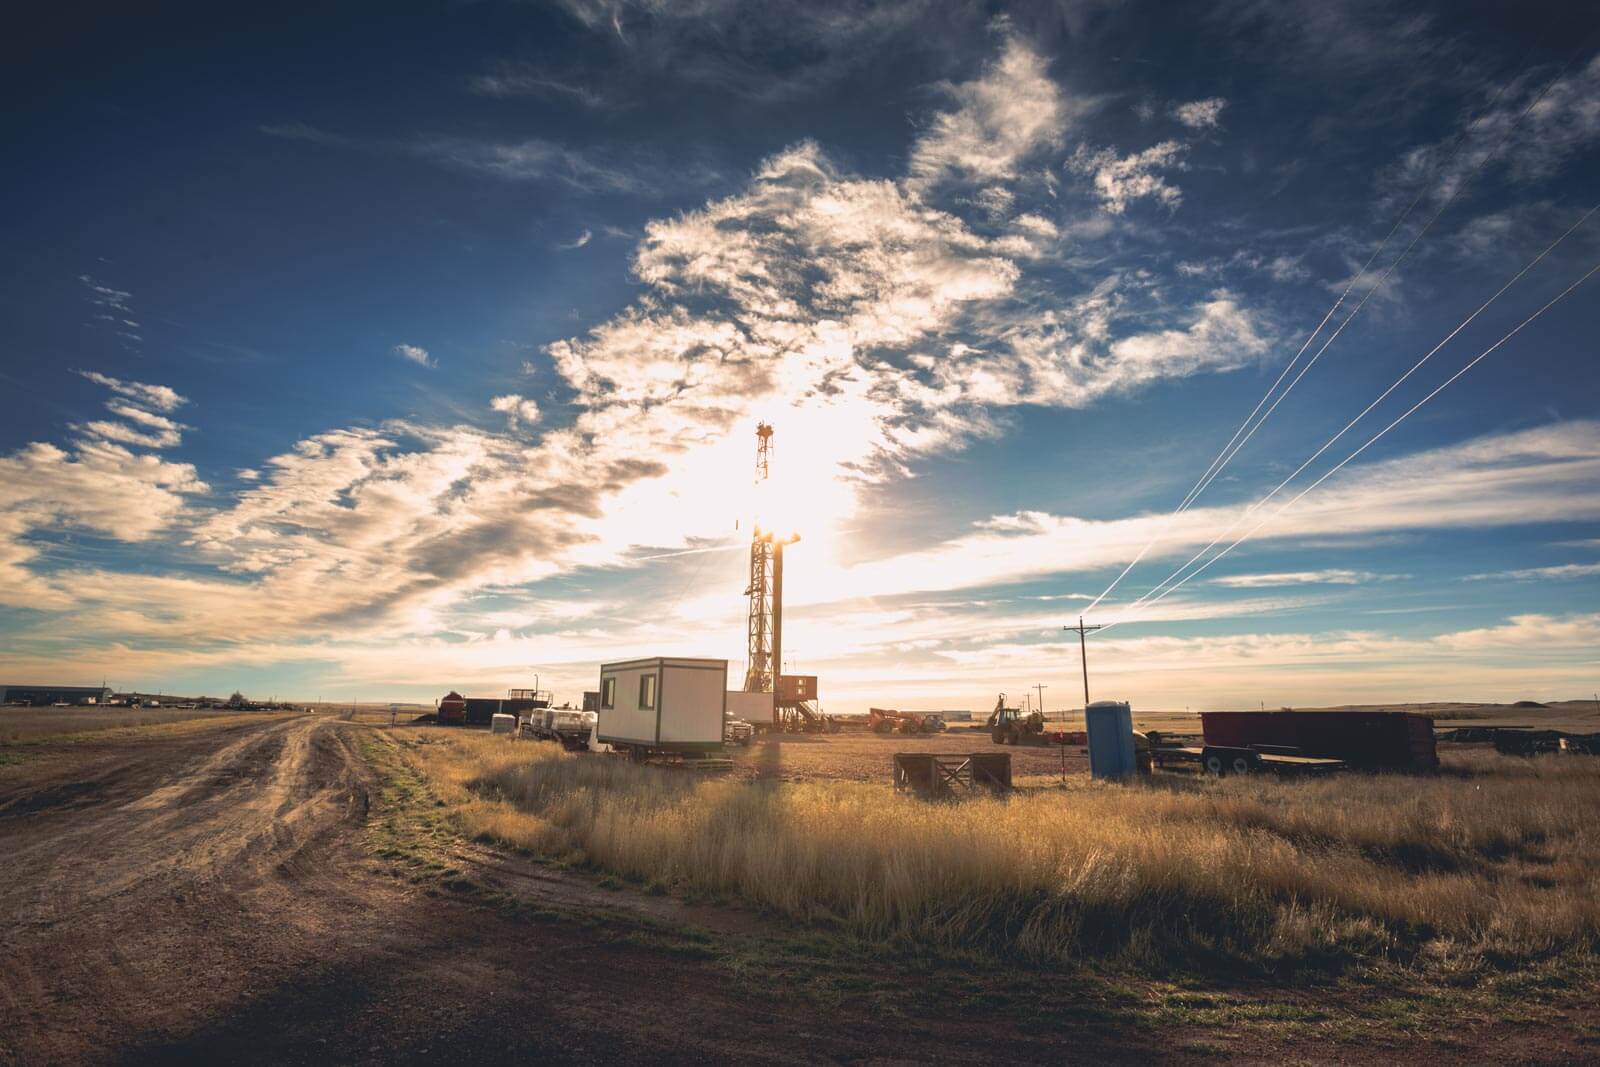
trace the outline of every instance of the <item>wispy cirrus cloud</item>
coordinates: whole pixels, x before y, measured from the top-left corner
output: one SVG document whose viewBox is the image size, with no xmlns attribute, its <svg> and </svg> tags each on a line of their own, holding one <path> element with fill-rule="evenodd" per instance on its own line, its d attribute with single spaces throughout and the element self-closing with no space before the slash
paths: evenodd
<svg viewBox="0 0 1600 1067">
<path fill-rule="evenodd" d="M 1600 576 L 1600 562 L 1592 563 L 1565 564 L 1467 575 L 1462 577 L 1461 581 L 1561 581 Z"/>
<path fill-rule="evenodd" d="M 402 343 L 394 345 L 392 349 L 393 354 L 405 360 L 427 368 L 434 368 L 438 365 L 427 349 L 412 344 Z"/>
<path fill-rule="evenodd" d="M 504 62 L 494 66 L 490 71 L 473 77 L 469 82 L 470 91 L 481 95 L 500 98 L 534 95 L 552 96 L 574 101 L 590 108 L 599 108 L 608 103 L 604 95 L 575 80 L 555 76 L 542 67 L 530 64 Z"/>
<path fill-rule="evenodd" d="M 1323 569 L 1323 570 L 1230 575 L 1211 579 L 1209 584 L 1232 588 L 1260 588 L 1299 585 L 1359 585 L 1379 580 L 1383 576 L 1372 572 L 1347 569 Z"/>
<path fill-rule="evenodd" d="M 663 191 L 701 185 L 720 179 L 720 173 L 702 161 L 679 160 L 669 169 L 660 159 L 637 153 L 617 153 L 607 149 L 584 149 L 542 138 L 505 138 L 420 134 L 409 137 L 354 137 L 327 131 L 301 122 L 260 125 L 258 129 L 267 136 L 333 148 L 415 157 L 452 170 L 513 182 L 557 182 L 576 191 L 589 194 L 622 193 L 657 195 Z"/>
<path fill-rule="evenodd" d="M 1482 168 L 1502 168 L 1513 181 L 1527 185 L 1551 176 L 1572 156 L 1600 142 L 1600 55 L 1596 55 L 1571 72 L 1523 77 L 1490 95 L 1491 104 L 1468 121 L 1459 134 L 1412 149 L 1389 176 L 1389 184 L 1401 190 L 1402 198 L 1421 185 L 1429 188 L 1435 199 L 1447 199 Z"/>
<path fill-rule="evenodd" d="M 558 243 L 555 247 L 559 250 L 569 251 L 578 249 L 584 247 L 590 243 L 593 237 L 592 231 L 586 228 L 575 238 L 568 242 Z"/>
<path fill-rule="evenodd" d="M 171 412 L 186 403 L 186 399 L 170 387 L 133 381 L 126 381 L 92 371 L 78 371 L 80 376 L 132 401 L 137 404 L 163 412 Z"/>
<path fill-rule="evenodd" d="M 1305 538 L 1356 537 L 1410 530 L 1464 529 L 1600 520 L 1600 422 L 1577 420 L 1514 433 L 1493 435 L 1368 465 L 1354 465 L 1295 507 L 1278 513 L 1279 504 L 1265 505 L 1272 520 L 1255 535 L 1255 542 L 1281 545 Z M 1223 546 L 1261 520 L 1245 518 L 1248 503 L 1101 521 L 1036 511 L 994 516 L 968 534 L 940 545 L 858 565 L 837 581 L 861 595 L 881 595 L 898 588 L 951 589 L 1006 584 L 1058 574 L 1121 567 L 1147 543 L 1155 542 L 1142 569 L 1133 573 L 1124 587 L 1134 595 L 1168 573 L 1162 560 L 1183 560 L 1218 537 Z"/>
<path fill-rule="evenodd" d="M 124 313 L 131 313 L 131 292 L 120 290 L 102 284 L 90 275 L 85 274 L 78 277 L 88 291 L 90 301 L 97 306 Z"/>
</svg>

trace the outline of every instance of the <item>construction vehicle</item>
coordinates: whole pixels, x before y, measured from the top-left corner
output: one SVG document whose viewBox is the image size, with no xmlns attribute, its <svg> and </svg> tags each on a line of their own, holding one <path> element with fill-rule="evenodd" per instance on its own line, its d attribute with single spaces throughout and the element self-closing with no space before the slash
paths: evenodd
<svg viewBox="0 0 1600 1067">
<path fill-rule="evenodd" d="M 1006 705 L 1006 694 L 999 693 L 996 705 L 985 723 L 990 730 L 992 742 L 996 744 L 1027 745 L 1050 745 L 1087 744 L 1087 735 L 1082 731 L 1046 731 L 1044 715 L 1038 711 L 1025 713 L 1020 709 Z"/>
<path fill-rule="evenodd" d="M 465 725 L 467 721 L 467 701 L 460 693 L 452 690 L 443 698 L 439 702 L 436 715 L 436 721 L 440 724 L 454 724 Z"/>
<path fill-rule="evenodd" d="M 884 735 L 892 733 L 907 734 L 922 734 L 940 732 L 946 729 L 945 722 L 936 714 L 924 714 L 905 712 L 891 709 L 869 708 L 868 719 L 868 726 L 873 732 Z"/>
</svg>

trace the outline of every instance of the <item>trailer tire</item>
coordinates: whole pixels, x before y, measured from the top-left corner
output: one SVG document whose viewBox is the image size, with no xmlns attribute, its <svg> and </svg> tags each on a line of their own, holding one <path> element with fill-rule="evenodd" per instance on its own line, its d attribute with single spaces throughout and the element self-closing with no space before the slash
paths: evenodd
<svg viewBox="0 0 1600 1067">
<path fill-rule="evenodd" d="M 1242 755 L 1237 755 L 1232 758 L 1230 768 L 1231 773 L 1242 775 L 1247 775 L 1254 769 L 1251 761 L 1246 757 Z"/>
<path fill-rule="evenodd" d="M 1224 777 L 1228 771 L 1226 763 L 1220 754 L 1213 753 L 1204 756 L 1204 765 L 1207 772 L 1217 777 Z"/>
</svg>

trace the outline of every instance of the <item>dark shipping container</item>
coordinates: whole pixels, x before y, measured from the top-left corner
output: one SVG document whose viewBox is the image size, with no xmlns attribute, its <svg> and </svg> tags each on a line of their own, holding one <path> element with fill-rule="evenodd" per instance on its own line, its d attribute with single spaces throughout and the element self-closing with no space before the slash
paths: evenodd
<svg viewBox="0 0 1600 1067">
<path fill-rule="evenodd" d="M 1439 766 L 1432 717 L 1413 713 L 1391 711 L 1369 712 L 1330 712 L 1308 711 L 1248 712 L 1203 712 L 1201 716 L 1206 745 L 1239 748 L 1258 746 L 1294 750 L 1301 755 L 1345 760 L 1352 767 L 1372 769 L 1434 770 Z"/>
</svg>

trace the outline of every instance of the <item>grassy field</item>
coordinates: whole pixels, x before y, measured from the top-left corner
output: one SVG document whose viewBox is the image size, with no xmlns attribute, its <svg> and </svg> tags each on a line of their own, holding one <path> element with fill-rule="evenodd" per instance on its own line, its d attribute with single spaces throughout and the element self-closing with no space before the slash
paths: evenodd
<svg viewBox="0 0 1600 1067">
<path fill-rule="evenodd" d="M 1124 787 L 1082 778 L 1004 798 L 935 805 L 895 795 L 885 783 L 714 780 L 475 733 L 402 731 L 401 736 L 452 820 L 469 835 L 603 870 L 660 891 L 745 900 L 792 918 L 867 937 L 1040 962 L 1105 958 L 1149 969 L 1224 964 L 1274 972 L 1307 968 L 1324 971 L 1377 962 L 1420 968 L 1446 981 L 1541 967 L 1589 966 L 1600 931 L 1600 776 L 1587 757 L 1520 759 L 1480 751 L 1448 753 L 1444 773 L 1430 778 L 1349 776 L 1319 781 L 1158 777 Z"/>
<path fill-rule="evenodd" d="M 0 708 L 0 747 L 78 739 L 111 731 L 122 733 L 160 728 L 170 730 L 205 729 L 207 725 L 267 716 L 278 717 L 291 713 L 241 712 L 224 710 L 112 708 L 108 707 L 75 707 L 71 708 Z"/>
</svg>

